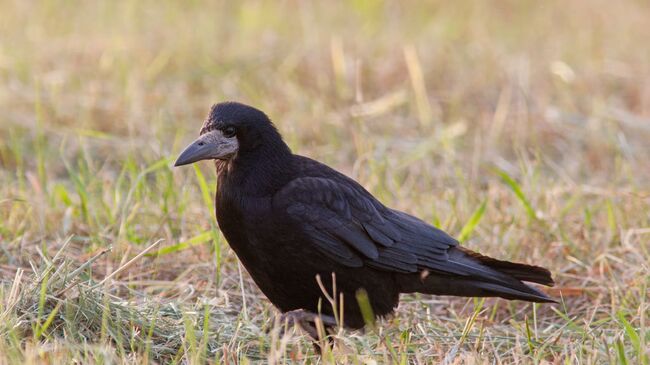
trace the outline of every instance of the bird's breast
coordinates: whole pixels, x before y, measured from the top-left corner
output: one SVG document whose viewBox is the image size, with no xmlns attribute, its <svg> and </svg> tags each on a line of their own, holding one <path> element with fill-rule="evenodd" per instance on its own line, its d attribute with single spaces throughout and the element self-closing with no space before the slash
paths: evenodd
<svg viewBox="0 0 650 365">
<path fill-rule="evenodd" d="M 236 194 L 218 194 L 216 198 L 216 216 L 219 227 L 231 246 L 236 249 L 237 248 L 233 246 L 252 245 L 250 237 L 255 233 L 262 232 L 269 223 L 269 217 L 273 216 L 270 211 L 271 209 L 271 203 L 269 198 L 256 198 L 244 196 Z"/>
</svg>

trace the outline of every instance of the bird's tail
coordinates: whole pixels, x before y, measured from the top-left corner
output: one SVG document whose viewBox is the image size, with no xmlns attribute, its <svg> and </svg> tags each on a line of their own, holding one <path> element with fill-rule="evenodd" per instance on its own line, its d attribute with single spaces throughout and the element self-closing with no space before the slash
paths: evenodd
<svg viewBox="0 0 650 365">
<path fill-rule="evenodd" d="M 429 294 L 463 296 L 490 297 L 498 297 L 535 302 L 556 302 L 541 291 L 522 282 L 524 281 L 537 283 L 553 287 L 554 282 L 549 271 L 541 267 L 498 260 L 480 254 L 460 247 L 454 247 L 449 252 L 449 258 L 443 270 L 426 270 L 419 274 L 410 274 L 399 277 L 399 283 L 403 292 L 419 292 Z"/>
</svg>

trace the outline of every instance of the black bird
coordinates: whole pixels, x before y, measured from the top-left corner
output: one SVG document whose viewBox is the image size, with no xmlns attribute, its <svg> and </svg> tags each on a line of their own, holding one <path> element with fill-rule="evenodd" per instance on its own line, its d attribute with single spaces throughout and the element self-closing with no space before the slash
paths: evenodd
<svg viewBox="0 0 650 365">
<path fill-rule="evenodd" d="M 315 160 L 292 153 L 268 117 L 258 109 L 237 102 L 224 102 L 213 106 L 200 131 L 200 137 L 186 148 L 177 159 L 175 167 L 203 160 L 215 160 L 218 177 L 216 200 L 216 215 L 218 224 L 229 244 L 261 290 L 278 309 L 295 317 L 290 318 L 302 324 L 315 320 L 315 313 L 322 313 L 326 325 L 333 325 L 334 310 L 327 302 L 317 280 L 331 293 L 333 272 L 337 296 L 343 295 L 343 325 L 352 328 L 362 328 L 365 323 L 355 296 L 360 289 L 366 290 L 374 316 L 390 314 L 398 304 L 399 294 L 417 292 L 429 294 L 475 297 L 497 297 L 535 302 L 555 302 L 542 292 L 521 282 L 526 281 L 552 286 L 554 282 L 549 271 L 545 268 L 494 259 L 461 247 L 456 240 L 441 230 L 409 214 L 386 207 L 354 180 Z"/>
</svg>

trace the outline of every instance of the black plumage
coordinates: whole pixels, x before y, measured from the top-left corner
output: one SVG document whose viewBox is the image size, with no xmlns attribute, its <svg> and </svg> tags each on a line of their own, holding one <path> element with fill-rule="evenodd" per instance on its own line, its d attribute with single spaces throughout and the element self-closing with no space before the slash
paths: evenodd
<svg viewBox="0 0 650 365">
<path fill-rule="evenodd" d="M 440 295 L 475 296 L 492 296 L 536 302 L 554 302 L 541 291 L 523 283 L 522 280 L 547 285 L 554 285 L 550 272 L 544 268 L 493 259 L 460 247 L 457 241 L 444 232 L 408 214 L 386 207 L 355 181 L 327 166 L 309 158 L 293 154 L 267 116 L 257 109 L 239 103 L 229 102 L 213 106 L 197 140 L 182 153 L 175 165 L 182 165 L 204 159 L 215 159 L 218 175 L 216 210 L 218 224 L 227 240 L 255 282 L 272 303 L 284 313 L 299 309 L 316 314 L 320 308 L 322 314 L 333 314 L 316 280 L 317 274 L 328 291 L 332 290 L 332 273 L 336 274 L 336 290 L 344 296 L 344 322 L 347 327 L 361 328 L 364 324 L 355 296 L 359 289 L 365 289 L 375 315 L 381 316 L 392 312 L 397 305 L 400 293 L 417 292 Z"/>
</svg>

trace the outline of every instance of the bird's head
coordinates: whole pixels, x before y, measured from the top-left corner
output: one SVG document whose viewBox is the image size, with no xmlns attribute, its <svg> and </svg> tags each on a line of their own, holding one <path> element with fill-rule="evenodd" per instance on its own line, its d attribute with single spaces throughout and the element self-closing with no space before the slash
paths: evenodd
<svg viewBox="0 0 650 365">
<path fill-rule="evenodd" d="M 263 145 L 265 140 L 276 139 L 281 141 L 281 137 L 267 116 L 262 111 L 247 105 L 235 102 L 224 102 L 213 105 L 209 114 L 200 131 L 200 135 L 196 140 L 186 147 L 177 159 L 174 166 L 180 166 L 190 164 L 202 160 L 229 160 L 238 154 L 252 151 Z"/>
</svg>

